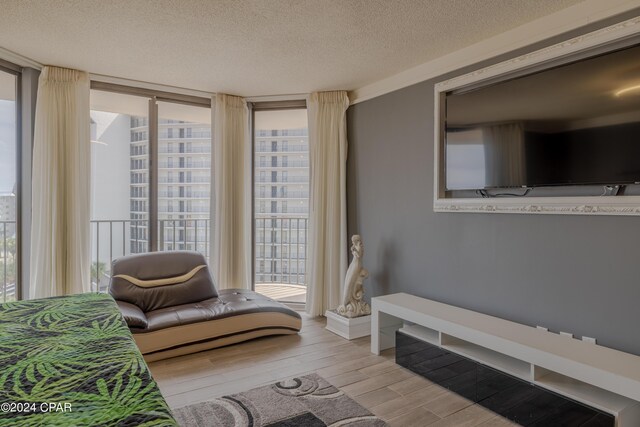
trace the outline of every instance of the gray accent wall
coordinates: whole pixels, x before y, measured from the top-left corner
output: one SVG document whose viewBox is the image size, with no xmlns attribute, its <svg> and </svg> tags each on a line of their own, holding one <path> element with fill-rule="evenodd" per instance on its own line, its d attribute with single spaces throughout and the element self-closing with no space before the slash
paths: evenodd
<svg viewBox="0 0 640 427">
<path fill-rule="evenodd" d="M 433 213 L 433 91 L 435 83 L 578 35 L 638 15 L 636 11 L 500 57 L 354 105 L 348 109 L 348 234 L 361 233 L 365 246 L 364 264 L 371 274 L 365 285 L 367 296 L 405 292 L 522 323 L 596 338 L 599 344 L 640 355 L 640 217 L 463 213 Z"/>
</svg>

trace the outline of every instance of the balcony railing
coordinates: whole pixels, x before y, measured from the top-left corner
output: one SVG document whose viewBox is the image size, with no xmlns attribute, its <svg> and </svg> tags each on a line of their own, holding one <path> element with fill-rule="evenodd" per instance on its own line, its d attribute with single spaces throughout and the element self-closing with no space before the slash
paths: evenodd
<svg viewBox="0 0 640 427">
<path fill-rule="evenodd" d="M 16 298 L 17 256 L 16 233 L 16 221 L 0 221 L 0 302 L 14 301 Z"/>
<path fill-rule="evenodd" d="M 308 229 L 308 218 L 281 218 L 277 219 L 267 218 L 255 218 L 255 283 L 273 283 L 306 285 L 306 245 Z"/>
<path fill-rule="evenodd" d="M 255 274 L 256 284 L 284 284 L 305 285 L 306 269 L 306 248 L 308 220 L 304 218 L 255 218 L 255 225 Z M 121 256 L 133 253 L 144 253 L 148 251 L 148 220 L 91 220 L 92 253 L 91 277 L 92 291 L 107 291 L 111 271 L 112 261 Z M 159 223 L 159 251 L 186 249 L 199 251 L 209 258 L 210 226 L 210 219 L 189 219 L 173 220 L 161 219 Z M 0 302 L 16 300 L 16 221 L 0 221 Z"/>
<path fill-rule="evenodd" d="M 180 199 L 199 198 L 210 198 L 210 192 L 206 191 L 196 191 L 186 192 L 181 195 L 177 190 L 172 192 L 168 191 L 158 191 L 158 197 L 163 198 L 172 198 L 170 199 L 176 198 Z"/>
<path fill-rule="evenodd" d="M 178 162 L 159 162 L 159 168 L 165 168 L 172 169 L 170 168 L 179 169 L 202 168 L 210 168 L 211 165 L 210 162 L 194 161 L 190 163 L 188 162 L 181 164 Z"/>
<path fill-rule="evenodd" d="M 305 285 L 306 265 L 307 218 L 255 218 L 255 284 L 284 284 Z M 127 220 L 91 220 L 92 251 L 91 282 L 93 291 L 106 291 L 110 278 L 112 261 L 118 257 L 135 253 L 148 253 L 148 220 Z M 200 252 L 209 260 L 209 246 L 211 235 L 210 219 L 159 219 L 158 224 L 158 247 L 159 251 L 182 250 L 194 250 Z"/>
<path fill-rule="evenodd" d="M 275 196 L 270 192 L 264 191 L 266 192 L 258 192 L 257 198 L 264 199 L 295 199 L 295 198 L 308 199 L 309 197 L 309 191 L 287 191 L 286 193 L 282 192 L 277 192 Z"/>
<path fill-rule="evenodd" d="M 262 207 L 258 207 L 257 214 L 264 216 L 264 215 L 283 214 L 306 214 L 310 211 L 308 207 L 300 207 L 296 206 L 284 208 L 285 207 L 277 207 L 273 208 L 269 206 L 265 206 L 263 210 Z"/>
<path fill-rule="evenodd" d="M 166 130 L 158 132 L 158 138 L 161 139 L 189 140 L 202 139 L 211 139 L 211 132 L 203 131 L 205 132 L 193 132 L 190 134 L 186 133 L 182 135 L 178 132 L 172 132 L 171 134 Z"/>
<path fill-rule="evenodd" d="M 146 146 L 138 146 L 132 145 L 130 149 L 130 155 L 133 156 L 144 156 L 148 154 L 148 151 Z"/>
<path fill-rule="evenodd" d="M 275 150 L 273 148 L 270 144 L 265 144 L 265 146 L 256 146 L 255 151 L 261 153 L 276 152 L 274 153 L 281 152 L 308 152 L 309 148 L 308 144 L 290 144 L 286 146 L 282 145 L 277 146 Z"/>
<path fill-rule="evenodd" d="M 279 162 L 261 161 L 257 162 L 257 167 L 260 168 L 309 168 L 309 160 L 289 160 L 287 161 L 277 161 Z"/>
<path fill-rule="evenodd" d="M 180 207 L 164 204 L 160 204 L 158 208 L 159 212 L 164 213 L 188 214 L 193 213 L 209 213 L 209 206 L 198 206 L 186 207 L 183 209 L 178 208 Z"/>
<path fill-rule="evenodd" d="M 308 136 L 308 129 L 304 128 L 300 128 L 298 129 L 294 129 L 272 130 L 267 130 L 261 129 L 256 132 L 255 136 L 258 137 L 270 137 L 268 138 L 279 136 L 290 136 L 288 137 L 297 136 Z"/>
<path fill-rule="evenodd" d="M 211 146 L 193 146 L 191 147 L 187 146 L 181 151 L 179 147 L 173 147 L 171 148 L 167 147 L 163 147 L 159 148 L 158 153 L 161 154 L 180 154 L 203 153 L 211 153 Z"/>
<path fill-rule="evenodd" d="M 209 257 L 210 219 L 161 219 L 159 222 L 159 250 L 163 251 L 178 250 L 194 250 L 202 253 L 207 258 Z"/>
<path fill-rule="evenodd" d="M 181 180 L 177 177 L 170 178 L 165 176 L 161 176 L 157 179 L 161 183 L 209 183 L 211 177 L 207 176 L 195 176 L 191 178 L 185 178 Z"/>
<path fill-rule="evenodd" d="M 148 235 L 147 231 L 148 221 L 144 219 L 136 220 L 94 220 L 90 221 L 91 231 L 91 261 L 91 282 L 93 291 L 106 291 L 109 281 L 112 261 L 116 258 L 133 253 L 140 253 L 147 252 L 148 245 L 147 241 Z"/>
<path fill-rule="evenodd" d="M 309 182 L 309 176 L 290 176 L 286 177 L 278 176 L 274 178 L 270 176 L 258 176 L 255 180 L 262 183 L 271 182 L 294 183 L 304 183 Z"/>
</svg>

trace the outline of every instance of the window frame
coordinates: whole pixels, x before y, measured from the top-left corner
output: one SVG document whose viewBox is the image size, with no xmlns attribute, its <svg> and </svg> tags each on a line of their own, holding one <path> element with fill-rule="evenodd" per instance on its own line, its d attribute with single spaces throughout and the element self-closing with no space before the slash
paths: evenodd
<svg viewBox="0 0 640 427">
<path fill-rule="evenodd" d="M 16 249 L 17 259 L 15 262 L 15 273 L 16 277 L 15 290 L 15 297 L 17 301 L 22 300 L 23 296 L 23 259 L 22 248 L 23 244 L 22 237 L 23 236 L 22 205 L 23 181 L 22 177 L 23 171 L 23 147 L 22 116 L 22 67 L 7 61 L 0 59 L 0 71 L 10 74 L 15 76 L 15 132 L 16 154 L 14 159 L 16 168 L 16 201 L 16 210 L 15 214 L 16 218 Z"/>
<path fill-rule="evenodd" d="M 255 292 L 256 280 L 256 205 L 255 199 L 256 195 L 256 170 L 255 166 L 256 144 L 256 139 L 255 118 L 256 112 L 308 109 L 306 99 L 300 99 L 296 100 L 273 101 L 255 102 L 249 102 L 248 106 L 250 110 L 250 131 L 251 135 L 250 142 L 250 148 L 251 152 L 250 159 L 251 181 L 251 201 L 250 205 L 251 213 L 251 287 Z M 287 302 L 282 302 L 296 309 L 305 309 L 305 303 Z M 263 155 L 268 158 L 270 151 L 264 151 Z M 267 182 L 259 181 L 261 185 L 268 186 Z M 270 136 L 274 135 L 261 135 L 261 137 Z M 261 144 L 261 150 L 264 145 Z"/>
<path fill-rule="evenodd" d="M 159 160 L 159 131 L 158 102 L 165 102 L 212 109 L 212 102 L 211 98 L 188 95 L 104 82 L 92 80 L 90 84 L 90 89 L 100 91 L 147 98 L 149 103 L 147 118 L 148 124 L 148 166 L 147 171 L 149 175 L 148 196 L 148 207 L 147 212 L 149 220 L 147 252 L 159 252 L 159 220 L 158 216 L 159 200 L 158 192 L 159 184 L 158 180 Z M 213 122 L 211 126 L 213 136 Z"/>
</svg>

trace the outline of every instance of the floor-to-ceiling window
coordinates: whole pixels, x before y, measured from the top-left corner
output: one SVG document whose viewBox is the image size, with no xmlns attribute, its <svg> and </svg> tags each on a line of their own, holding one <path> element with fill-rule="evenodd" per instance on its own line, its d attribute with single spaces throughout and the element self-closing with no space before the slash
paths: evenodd
<svg viewBox="0 0 640 427">
<path fill-rule="evenodd" d="M 160 250 L 196 250 L 208 256 L 210 229 L 209 211 L 211 134 L 211 112 L 208 98 L 196 98 L 197 105 L 191 105 L 181 97 L 178 102 L 156 97 L 153 92 L 129 88 L 129 94 L 108 87 L 91 90 L 92 200 L 91 230 L 92 234 L 92 283 L 95 290 L 106 290 L 110 277 L 110 267 L 113 260 L 124 255 Z"/>
<path fill-rule="evenodd" d="M 207 108 L 166 102 L 158 102 L 158 191 L 159 250 L 187 250 L 200 252 L 208 256 L 209 249 L 210 223 L 211 129 L 211 109 Z"/>
<path fill-rule="evenodd" d="M 147 252 L 149 247 L 148 235 L 149 217 L 149 149 L 148 118 L 149 98 L 110 92 L 91 90 L 91 142 L 92 164 L 91 189 L 92 283 L 96 290 L 106 290 L 110 276 L 110 267 L 112 260 L 126 254 Z"/>
<path fill-rule="evenodd" d="M 258 104 L 254 113 L 254 275 L 256 290 L 280 301 L 305 303 L 306 294 L 306 250 L 309 204 L 309 159 L 307 117 L 306 108 L 261 108 Z"/>
<path fill-rule="evenodd" d="M 0 302 L 14 301 L 18 296 L 18 234 L 17 218 L 18 166 L 17 97 L 17 74 L 6 71 L 0 68 Z"/>
</svg>

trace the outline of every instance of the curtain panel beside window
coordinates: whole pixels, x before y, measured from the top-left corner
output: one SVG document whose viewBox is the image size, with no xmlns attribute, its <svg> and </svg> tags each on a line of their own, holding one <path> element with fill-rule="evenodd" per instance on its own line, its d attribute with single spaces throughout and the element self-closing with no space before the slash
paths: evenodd
<svg viewBox="0 0 640 427">
<path fill-rule="evenodd" d="M 252 285 L 251 270 L 251 198 L 249 124 L 247 103 L 243 98 L 224 94 L 216 94 L 213 109 L 214 124 L 212 183 L 211 210 L 214 226 L 210 253 L 216 285 L 221 289 L 236 288 L 250 289 Z"/>
<path fill-rule="evenodd" d="M 39 298 L 85 292 L 90 290 L 90 129 L 89 102 L 89 78 L 86 72 L 47 66 L 42 69 L 39 81 L 35 120 L 34 146 L 33 150 L 31 258 L 29 298 Z"/>
<path fill-rule="evenodd" d="M 347 136 L 346 125 L 346 113 L 349 103 L 346 91 L 311 93 L 308 104 L 310 165 L 310 194 L 308 259 L 306 311 L 313 316 L 323 315 L 326 310 L 335 309 L 340 304 L 341 288 L 347 269 L 346 185 Z"/>
</svg>

